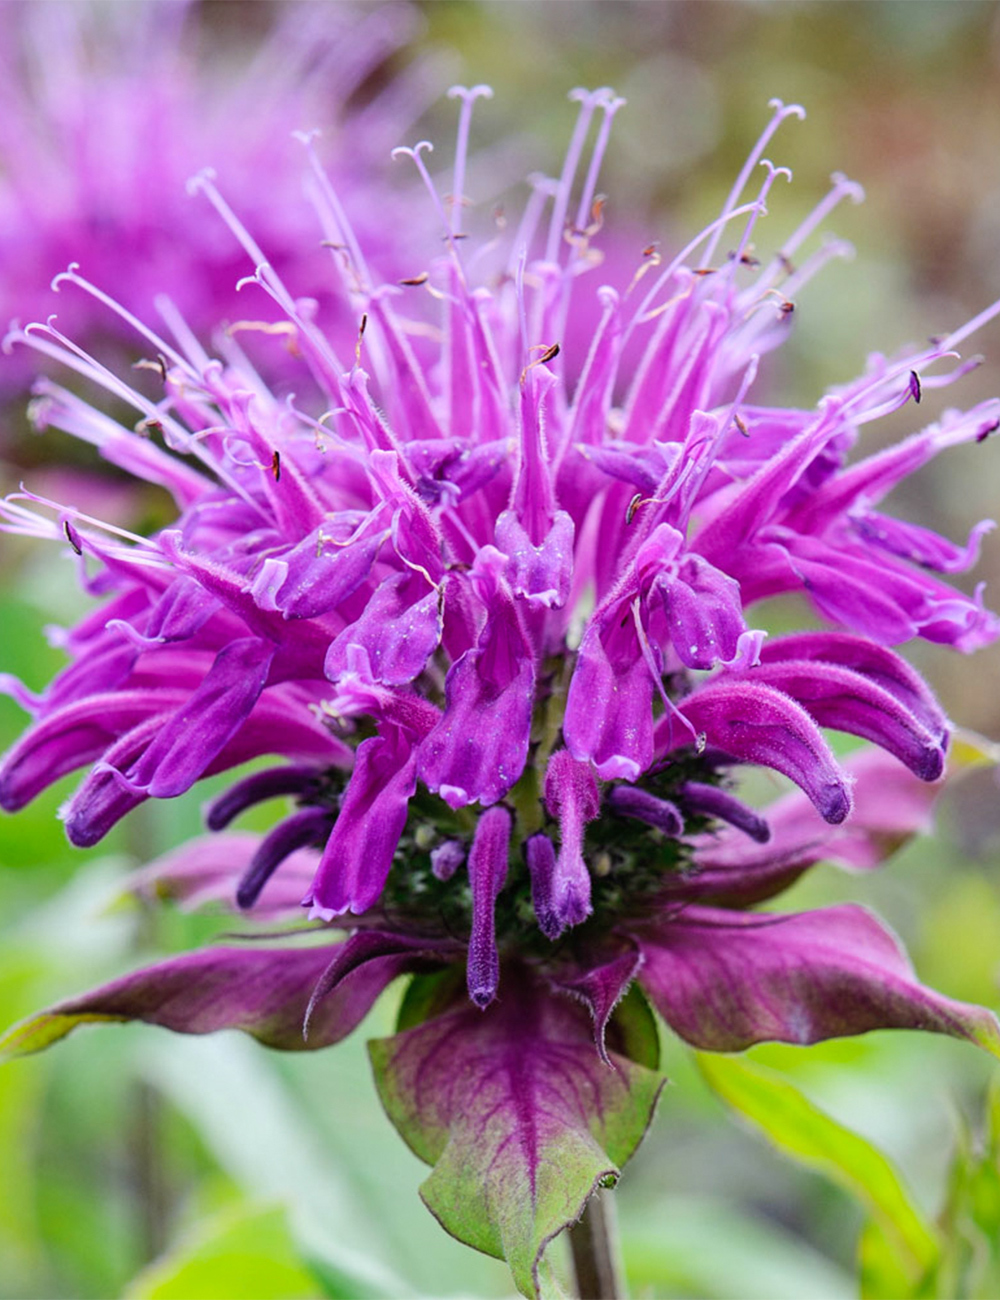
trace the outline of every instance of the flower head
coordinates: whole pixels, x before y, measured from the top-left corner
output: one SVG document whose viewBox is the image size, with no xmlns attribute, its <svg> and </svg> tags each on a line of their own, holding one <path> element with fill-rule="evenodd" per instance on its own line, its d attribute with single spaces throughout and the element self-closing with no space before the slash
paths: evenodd
<svg viewBox="0 0 1000 1300">
<path fill-rule="evenodd" d="M 317 164 L 314 199 L 357 332 L 349 345 L 322 332 L 259 251 L 210 178 L 199 185 L 255 262 L 254 281 L 281 308 L 318 397 L 279 400 L 234 350 L 212 361 L 183 329 L 170 338 L 140 327 L 158 361 L 155 392 L 122 383 L 49 324 L 12 336 L 63 360 L 135 408 L 144 438 L 48 380 L 39 385 L 37 417 L 93 441 L 108 459 L 171 490 L 178 521 L 152 538 L 129 537 L 65 508 L 50 523 L 27 493 L 6 503 L 8 528 L 66 538 L 102 608 L 64 636 L 71 662 L 40 699 L 13 687 L 36 721 L 0 767 L 0 800 L 12 811 L 70 769 L 90 769 L 64 812 L 70 839 L 87 846 L 144 799 L 177 797 L 203 777 L 269 754 L 286 761 L 240 778 L 207 812 L 214 833 L 260 801 L 292 795 L 297 808 L 260 840 L 228 835 L 150 870 L 184 898 L 229 896 L 273 919 L 301 900 L 313 921 L 354 932 L 334 947 L 208 950 L 153 967 L 57 1009 L 66 1028 L 82 1015 L 138 1016 L 194 1033 L 234 1024 L 279 1047 L 317 1046 L 342 1038 L 398 973 L 435 970 L 404 1003 L 403 1034 L 374 1047 L 383 1101 L 415 1150 L 437 1165 L 425 1195 L 446 1224 L 471 1178 L 484 1220 L 466 1239 L 506 1255 L 529 1293 L 541 1246 L 636 1146 L 657 1093 L 655 1029 L 633 979 L 679 1035 L 703 1049 L 732 1051 L 769 1038 L 800 1043 L 885 1026 L 920 1027 L 999 1047 L 994 1018 L 921 988 L 892 936 L 866 911 L 848 905 L 795 916 L 752 911 L 825 855 L 865 869 L 923 823 L 947 751 L 949 725 L 927 685 L 892 647 L 917 635 L 968 651 L 997 637 L 998 619 L 946 580 L 973 562 L 982 524 L 963 547 L 877 511 L 891 487 L 951 444 L 983 440 L 1000 425 L 1000 401 L 951 412 L 890 450 L 847 462 L 864 425 L 959 377 L 954 348 L 977 323 L 899 360 L 873 359 L 864 376 L 803 411 L 758 404 L 752 395 L 761 360 L 791 329 L 793 297 L 842 244 L 828 243 L 796 268 L 792 259 L 838 200 L 860 194 L 844 177 L 777 254 L 758 264 L 750 243 L 782 170 L 761 158 L 776 128 L 799 110 L 779 104 L 718 218 L 668 265 L 647 249 L 630 284 L 599 287 L 587 357 L 569 367 L 560 345 L 592 265 L 603 210 L 596 183 L 618 101 L 608 90 L 573 92 L 580 114 L 559 179 L 537 179 L 514 237 L 467 238 L 463 179 L 475 89 L 456 88 L 461 123 L 450 199 L 437 194 L 421 145 L 403 151 L 425 184 L 441 226 L 423 261 L 397 284 L 379 283 L 333 185 Z M 754 602 L 781 592 L 803 592 L 828 627 L 770 639 L 754 623 Z M 750 809 L 733 788 L 745 765 L 775 769 L 801 790 L 769 810 Z M 880 748 L 847 765 L 835 758 L 822 729 L 844 730 Z M 544 1180 L 564 1157 L 583 1191 L 571 1203 Z"/>
</svg>

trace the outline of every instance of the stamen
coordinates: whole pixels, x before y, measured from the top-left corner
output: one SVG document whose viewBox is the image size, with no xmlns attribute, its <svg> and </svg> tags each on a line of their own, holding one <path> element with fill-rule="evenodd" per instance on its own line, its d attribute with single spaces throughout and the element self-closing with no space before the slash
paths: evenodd
<svg viewBox="0 0 1000 1300">
<path fill-rule="evenodd" d="M 729 194 L 723 207 L 716 230 L 707 248 L 704 261 L 712 263 L 724 223 L 734 214 L 733 210 L 773 135 L 784 120 L 793 115 L 803 121 L 807 113 L 800 105 L 794 104 L 786 106 L 780 99 L 772 99 L 769 105 L 775 113 L 750 153 Z"/>
<path fill-rule="evenodd" d="M 186 358 L 154 331 L 114 299 L 79 274 L 79 263 L 71 262 L 67 270 L 56 275 L 51 282 L 51 288 L 58 293 L 63 283 L 71 283 L 90 295 L 120 317 L 142 337 L 148 340 L 162 354 L 169 356 L 176 366 L 186 371 L 196 383 L 199 377 Z M 166 383 L 166 368 L 164 364 L 163 369 L 163 378 Z"/>
<path fill-rule="evenodd" d="M 578 87 L 569 93 L 570 100 L 580 104 L 580 109 L 567 151 L 555 194 L 544 260 L 554 263 L 558 261 L 569 202 L 573 182 L 594 111 L 606 102 L 612 90 L 608 87 L 602 87 L 592 92 Z"/>
<path fill-rule="evenodd" d="M 475 102 L 478 98 L 493 99 L 493 89 L 485 84 L 479 84 L 469 88 L 459 85 L 452 86 L 447 93 L 448 98 L 460 98 L 462 102 L 459 119 L 453 177 L 453 187 L 450 230 L 453 238 L 461 233 L 461 217 L 464 200 L 467 156 L 472 114 Z"/>
</svg>

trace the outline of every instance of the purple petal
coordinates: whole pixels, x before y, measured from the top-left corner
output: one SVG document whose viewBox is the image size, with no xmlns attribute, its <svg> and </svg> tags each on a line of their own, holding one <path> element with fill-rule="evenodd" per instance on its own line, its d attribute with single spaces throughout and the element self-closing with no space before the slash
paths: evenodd
<svg viewBox="0 0 1000 1300">
<path fill-rule="evenodd" d="M 420 778 L 454 809 L 474 801 L 488 806 L 502 799 L 521 776 L 527 756 L 534 700 L 535 654 L 523 628 L 514 601 L 501 577 L 507 558 L 490 546 L 481 549 L 474 574 L 488 616 L 475 648 L 463 654 L 447 673 L 445 714 L 420 747 Z"/>
<path fill-rule="evenodd" d="M 466 846 L 458 840 L 446 840 L 431 850 L 430 855 L 432 871 L 436 878 L 442 881 L 446 881 L 451 878 L 466 859 Z"/>
<path fill-rule="evenodd" d="M 993 520 L 985 520 L 974 527 L 965 546 L 958 546 L 931 530 L 914 524 L 896 520 L 871 510 L 851 514 L 851 524 L 864 541 L 918 565 L 942 573 L 964 573 L 978 562 L 981 539 L 996 527 Z"/>
<path fill-rule="evenodd" d="M 672 802 L 661 799 L 638 787 L 622 784 L 612 787 L 608 795 L 608 805 L 622 815 L 638 819 L 672 837 L 683 835 L 684 820 L 680 810 Z"/>
<path fill-rule="evenodd" d="M 852 817 L 836 827 L 826 823 L 805 796 L 796 790 L 764 809 L 772 834 L 770 842 L 762 847 L 748 844 L 742 835 L 729 832 L 701 837 L 695 841 L 695 871 L 685 879 L 671 883 L 670 896 L 709 901 L 726 906 L 745 907 L 778 894 L 815 863 L 828 861 L 849 870 L 864 871 L 876 868 L 916 834 L 932 830 L 931 809 L 941 789 L 918 779 L 891 757 L 876 750 L 866 750 L 851 757 L 844 766 L 856 781 Z"/>
<path fill-rule="evenodd" d="M 35 724 L 4 757 L 0 772 L 0 806 L 10 813 L 22 808 L 53 782 L 79 767 L 97 760 L 119 738 L 155 716 L 161 725 L 173 707 L 182 705 L 187 697 L 184 691 L 133 690 L 94 695 L 58 708 Z"/>
<path fill-rule="evenodd" d="M 896 939 L 867 910 L 851 904 L 791 915 L 737 913 L 691 905 L 679 917 L 650 927 L 638 938 L 645 960 L 639 980 L 664 1018 L 681 1037 L 702 1050 L 739 1051 L 760 1042 L 777 1041 L 806 1044 L 881 1028 L 911 1028 L 963 1037 L 1000 1055 L 1000 1025 L 989 1011 L 950 1000 L 920 985 Z"/>
<path fill-rule="evenodd" d="M 917 671 L 893 651 L 866 639 L 848 633 L 828 632 L 802 632 L 768 641 L 762 648 L 761 659 L 764 664 L 786 660 L 818 660 L 843 666 L 863 675 L 894 695 L 934 736 L 945 738 L 948 732 L 948 722 L 945 714 L 929 687 Z"/>
<path fill-rule="evenodd" d="M 591 761 L 600 779 L 636 780 L 653 760 L 653 679 L 642 655 L 628 601 L 621 601 L 594 615 L 584 633 L 570 685 L 563 728 L 566 745 L 573 757 L 582 762 Z"/>
<path fill-rule="evenodd" d="M 722 788 L 688 780 L 681 788 L 681 796 L 687 807 L 692 810 L 728 823 L 758 843 L 767 843 L 771 837 L 771 829 L 767 821 L 760 815 Z"/>
<path fill-rule="evenodd" d="M 304 901 L 311 906 L 310 916 L 330 920 L 346 912 L 363 913 L 379 898 L 407 818 L 409 800 L 416 786 L 416 760 L 411 737 L 406 730 L 386 722 L 381 735 L 364 740 L 357 749 L 356 762 L 314 882 Z"/>
<path fill-rule="evenodd" d="M 560 848 L 554 875 L 551 880 L 551 908 L 560 929 L 579 924 L 591 913 L 591 889 L 589 874 L 582 855 L 584 826 L 598 815 L 600 808 L 600 795 L 592 767 L 588 764 L 577 762 L 567 750 L 560 750 L 550 758 L 545 775 L 544 796 L 549 814 L 558 819 L 560 827 Z"/>
<path fill-rule="evenodd" d="M 648 600 L 653 612 L 650 621 L 650 633 L 661 641 L 668 638 L 681 662 L 691 669 L 708 669 L 720 662 L 729 663 L 736 657 L 741 637 L 747 630 L 744 618 L 739 583 L 697 555 L 688 553 L 653 581 Z"/>
<path fill-rule="evenodd" d="M 319 847 L 325 844 L 332 825 L 332 815 L 328 810 L 306 807 L 282 820 L 264 838 L 258 846 L 237 887 L 236 898 L 238 906 L 245 910 L 255 905 L 262 890 L 279 866 L 296 851 L 309 847 Z"/>
<path fill-rule="evenodd" d="M 468 872 L 472 895 L 472 923 L 468 957 L 467 980 L 469 996 L 478 1008 L 485 1009 L 495 998 L 499 975 L 499 958 L 495 934 L 495 903 L 507 875 L 509 846 L 512 823 L 511 814 L 504 807 L 492 807 L 482 813 L 478 820 L 468 862 Z"/>
<path fill-rule="evenodd" d="M 339 634 L 330 647 L 324 666 L 325 676 L 334 681 L 349 668 L 349 649 L 359 646 L 366 652 L 372 680 L 389 685 L 405 685 L 418 676 L 440 641 L 442 628 L 441 596 L 437 588 L 428 588 L 427 579 L 419 573 L 408 572 L 393 575 L 381 583 L 367 603 L 361 615 Z"/>
<path fill-rule="evenodd" d="M 892 693 L 859 672 L 818 660 L 782 660 L 757 666 L 752 672 L 752 680 L 758 684 L 772 687 L 798 701 L 820 725 L 848 732 L 879 745 L 894 755 L 921 779 L 932 781 L 940 776 L 944 768 L 947 733 L 932 732 Z"/>
<path fill-rule="evenodd" d="M 823 737 L 808 713 L 792 700 L 769 687 L 745 681 L 721 681 L 701 688 L 682 702 L 681 711 L 698 732 L 706 736 L 709 744 L 744 762 L 773 767 L 801 786 L 827 821 L 837 823 L 844 820 L 851 808 L 850 786 Z M 668 716 L 660 723 L 669 744 L 672 720 Z"/>
<path fill-rule="evenodd" d="M 573 569 L 574 523 L 565 511 L 557 511 L 552 524 L 539 545 L 534 545 L 513 510 L 506 510 L 497 519 L 495 538 L 497 547 L 509 557 L 508 580 L 515 595 L 525 600 L 531 608 L 556 609 L 565 605 L 569 596 Z"/>
<path fill-rule="evenodd" d="M 129 781 L 152 797 L 169 798 L 182 793 L 204 774 L 205 770 L 239 729 L 253 708 L 266 682 L 275 650 L 273 644 L 251 637 L 233 642 L 220 651 L 206 677 L 184 706 L 178 710 L 127 774 Z"/>
<path fill-rule="evenodd" d="M 555 913 L 552 899 L 553 885 L 556 869 L 556 854 L 552 842 L 546 834 L 539 832 L 524 841 L 524 851 L 530 879 L 533 909 L 541 931 L 548 939 L 556 940 L 565 927 Z"/>
<path fill-rule="evenodd" d="M 283 555 L 266 559 L 252 587 L 253 597 L 263 611 L 279 611 L 287 618 L 310 619 L 334 609 L 358 589 L 368 578 L 377 556 L 390 534 L 390 513 L 384 507 L 372 512 L 350 540 L 337 543 L 321 525 Z"/>
<path fill-rule="evenodd" d="M 317 789 L 322 770 L 314 766 L 287 765 L 253 773 L 232 786 L 209 805 L 205 818 L 206 827 L 213 831 L 221 831 L 246 809 L 259 803 L 281 796 L 302 796 Z"/>
</svg>

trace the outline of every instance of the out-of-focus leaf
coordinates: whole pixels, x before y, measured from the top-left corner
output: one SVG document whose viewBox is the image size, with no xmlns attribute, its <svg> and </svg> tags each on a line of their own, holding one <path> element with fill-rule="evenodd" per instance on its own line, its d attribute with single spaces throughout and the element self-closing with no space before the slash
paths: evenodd
<svg viewBox="0 0 1000 1300">
<path fill-rule="evenodd" d="M 287 1205 L 293 1235 L 322 1276 L 346 1287 L 353 1300 L 374 1296 L 398 1298 L 413 1291 L 383 1260 L 391 1256 L 391 1224 L 371 1222 L 352 1180 L 352 1171 L 332 1163 L 311 1135 L 293 1099 L 261 1049 L 232 1035 L 196 1039 L 151 1037 L 140 1059 L 140 1069 L 194 1124 L 224 1169 L 253 1197 Z"/>
<path fill-rule="evenodd" d="M 981 1140 L 977 1141 L 964 1125 L 960 1131 L 958 1147 L 950 1172 L 948 1194 L 940 1220 L 944 1242 L 944 1252 L 937 1280 L 937 1296 L 965 1300 L 993 1300 L 1000 1292 L 1000 1083 L 994 1081 L 987 1098 L 985 1125 Z"/>
<path fill-rule="evenodd" d="M 623 1247 L 630 1292 L 639 1296 L 695 1296 L 709 1300 L 801 1300 L 852 1300 L 856 1293 L 853 1279 L 820 1253 L 773 1222 L 741 1211 L 738 1207 L 714 1198 L 676 1196 L 665 1198 L 637 1214 L 623 1216 Z"/>
<path fill-rule="evenodd" d="M 248 1205 L 210 1220 L 144 1270 L 134 1280 L 125 1293 L 126 1300 L 231 1300 L 236 1295 L 242 1300 L 318 1300 L 327 1294 L 299 1257 L 282 1208 Z"/>
<path fill-rule="evenodd" d="M 860 1300 L 915 1300 L 919 1297 L 934 1296 L 934 1272 L 926 1273 L 915 1279 L 906 1257 L 901 1253 L 898 1242 L 889 1237 L 879 1222 L 873 1218 L 866 1222 L 859 1237 L 858 1250 L 858 1280 Z"/>
<path fill-rule="evenodd" d="M 977 733 L 957 726 L 953 730 L 948 756 L 949 771 L 953 775 L 970 768 L 989 766 L 997 766 L 1000 762 L 1000 745 Z"/>
<path fill-rule="evenodd" d="M 864 1205 L 905 1257 L 910 1276 L 916 1279 L 934 1266 L 939 1254 L 937 1234 L 907 1193 L 900 1176 L 886 1157 L 871 1144 L 824 1113 L 788 1081 L 771 1072 L 730 1057 L 699 1054 L 698 1065 L 707 1083 L 725 1102 L 760 1129 L 778 1148 L 837 1182 Z"/>
</svg>

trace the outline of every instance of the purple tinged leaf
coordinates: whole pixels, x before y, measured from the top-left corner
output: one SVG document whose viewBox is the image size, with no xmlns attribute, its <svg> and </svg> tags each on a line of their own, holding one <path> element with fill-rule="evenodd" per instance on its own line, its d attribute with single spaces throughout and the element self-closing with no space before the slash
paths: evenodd
<svg viewBox="0 0 1000 1300">
<path fill-rule="evenodd" d="M 783 1041 L 802 1045 L 882 1028 L 920 1029 L 967 1039 L 1000 1056 L 1000 1025 L 990 1011 L 951 1000 L 919 984 L 896 938 L 862 907 L 842 905 L 799 914 L 743 913 L 692 905 L 675 918 L 645 927 L 636 936 L 646 960 L 639 979 L 651 1000 L 674 1030 L 689 1043 L 708 1051 L 740 1051 L 760 1041 Z"/>
<path fill-rule="evenodd" d="M 401 971 L 399 959 L 388 957 L 366 963 L 346 976 L 333 994 L 325 999 L 314 1015 L 308 1043 L 303 1038 L 304 1019 L 311 992 L 330 962 L 333 945 L 307 948 L 207 948 L 140 969 L 80 996 L 64 1000 L 39 1015 L 15 1026 L 0 1040 L 0 1058 L 25 1055 L 47 1047 L 84 1023 L 139 1020 L 187 1034 L 204 1034 L 233 1028 L 245 1031 L 269 1047 L 293 1051 L 326 1047 L 343 1039 L 359 1024 L 382 991 Z"/>
<path fill-rule="evenodd" d="M 612 787 L 607 796 L 609 807 L 622 815 L 638 819 L 672 837 L 683 835 L 684 820 L 680 811 L 674 803 L 661 799 L 638 787 L 622 784 Z"/>
<path fill-rule="evenodd" d="M 553 1237 L 577 1220 L 596 1187 L 619 1178 L 619 1168 L 635 1150 L 649 1122 L 663 1081 L 658 1073 L 621 1055 L 614 1023 L 609 1027 L 608 1042 L 613 1070 L 603 1064 L 594 1050 L 592 1029 L 585 1008 L 537 983 L 525 969 L 504 971 L 505 997 L 481 1012 L 466 1004 L 395 1036 L 369 1044 L 379 1094 L 392 1122 L 417 1155 L 435 1168 L 420 1190 L 425 1203 L 447 1231 L 472 1247 L 507 1260 L 521 1293 L 538 1297 L 540 1257 Z"/>
<path fill-rule="evenodd" d="M 310 908 L 310 917 L 330 920 L 349 911 L 360 915 L 379 898 L 406 822 L 409 800 L 416 787 L 416 760 L 412 737 L 406 730 L 391 723 L 382 724 L 382 734 L 363 741 L 357 748 L 355 767 L 343 797 L 339 813 L 323 853 L 314 883 L 304 901 Z"/>
<path fill-rule="evenodd" d="M 379 978 L 391 971 L 383 986 L 398 974 L 420 971 L 455 959 L 461 952 L 461 946 L 455 941 L 376 930 L 359 930 L 333 949 L 333 956 L 312 989 L 302 1027 L 303 1039 L 308 1041 L 318 1006 L 333 994 L 355 973 L 375 962 Z"/>
<path fill-rule="evenodd" d="M 499 957 L 495 934 L 495 903 L 507 875 L 512 817 L 504 807 L 494 807 L 485 811 L 478 820 L 468 860 L 468 873 L 472 895 L 472 921 L 468 955 L 467 980 L 469 996 L 478 1008 L 484 1009 L 495 999 L 499 975 Z"/>
<path fill-rule="evenodd" d="M 599 966 L 588 969 L 583 974 L 567 979 L 555 978 L 555 987 L 569 993 L 584 1003 L 591 1015 L 595 1042 L 600 1057 L 608 1066 L 612 1064 L 605 1041 L 608 1024 L 615 1009 L 625 995 L 643 963 L 643 956 L 638 948 L 630 947 L 627 951 Z"/>
<path fill-rule="evenodd" d="M 678 917 L 646 928 L 635 935 L 646 961 L 639 980 L 670 1027 L 695 1047 L 714 1052 L 740 1052 L 756 1043 L 812 1043 L 877 1030 L 920 1030 L 965 1038 L 1000 1057 L 1000 1025 L 989 1011 L 944 997 L 918 983 L 899 943 L 864 907 L 849 904 L 796 914 L 737 913 L 713 907 L 689 906 Z"/>
<path fill-rule="evenodd" d="M 827 822 L 838 823 L 845 819 L 851 808 L 850 785 L 817 727 L 803 707 L 771 687 L 742 680 L 723 680 L 699 689 L 681 703 L 681 712 L 709 744 L 742 761 L 771 767 L 789 777 L 807 793 Z M 667 749 L 672 748 L 671 718 L 667 715 L 659 725 Z"/>
<path fill-rule="evenodd" d="M 582 854 L 585 825 L 599 814 L 600 795 L 592 767 L 574 759 L 568 750 L 560 750 L 550 758 L 545 775 L 544 794 L 547 810 L 560 824 L 560 847 L 554 873 L 550 881 L 550 905 L 559 929 L 580 924 L 591 912 L 591 888 L 589 874 Z"/>
</svg>

